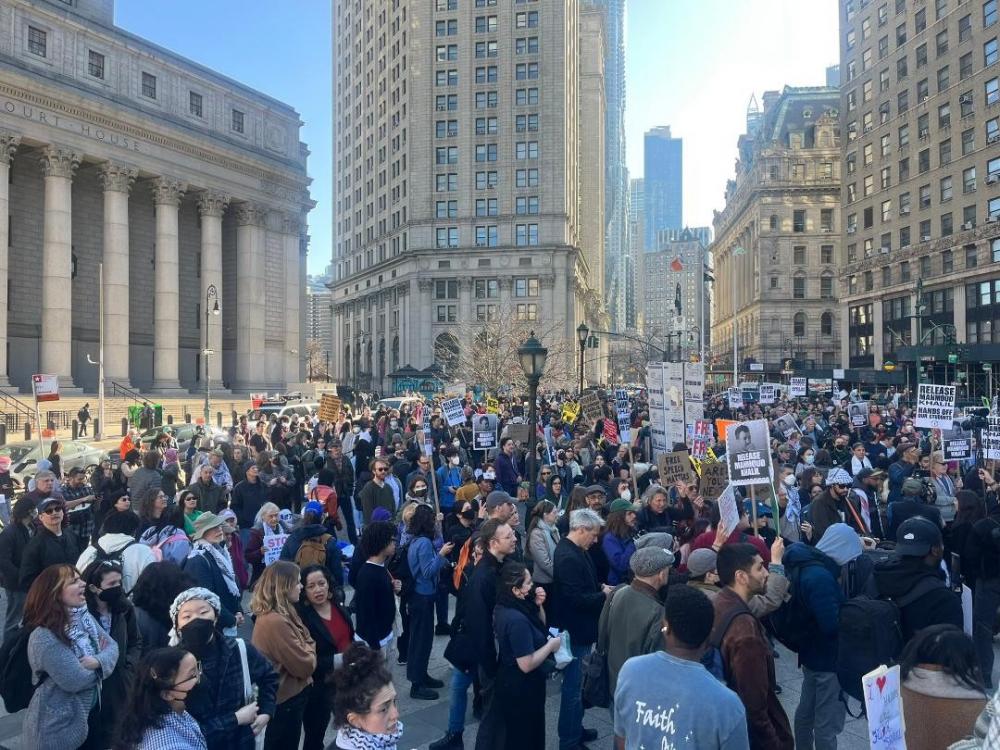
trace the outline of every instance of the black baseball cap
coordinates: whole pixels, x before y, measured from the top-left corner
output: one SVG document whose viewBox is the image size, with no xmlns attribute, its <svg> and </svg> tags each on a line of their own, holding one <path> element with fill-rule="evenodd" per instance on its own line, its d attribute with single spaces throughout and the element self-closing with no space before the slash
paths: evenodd
<svg viewBox="0 0 1000 750">
<path fill-rule="evenodd" d="M 940 528 L 933 522 L 925 518 L 918 516 L 906 520 L 899 526 L 896 536 L 896 551 L 901 555 L 906 556 L 921 557 L 926 555 L 930 552 L 931 548 L 943 545 L 943 538 Z"/>
</svg>

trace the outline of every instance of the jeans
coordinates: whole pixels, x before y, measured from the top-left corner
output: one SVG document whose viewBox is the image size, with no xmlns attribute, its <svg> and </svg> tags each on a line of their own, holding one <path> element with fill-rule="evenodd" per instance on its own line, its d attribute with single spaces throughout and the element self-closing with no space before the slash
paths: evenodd
<svg viewBox="0 0 1000 750">
<path fill-rule="evenodd" d="M 8 636 L 17 629 L 21 622 L 23 614 L 23 610 L 26 598 L 26 592 L 5 589 L 6 601 L 6 610 L 3 633 L 3 640 L 6 641 Z"/>
<path fill-rule="evenodd" d="M 563 670 L 563 680 L 561 690 L 560 710 L 558 720 L 559 750 L 569 750 L 580 744 L 581 740 L 584 711 L 582 699 L 582 658 L 589 654 L 592 648 L 591 644 L 581 646 L 574 644 L 571 639 L 571 652 L 574 658 Z"/>
<path fill-rule="evenodd" d="M 462 733 L 464 729 L 468 697 L 468 688 L 473 684 L 473 678 L 471 674 L 453 668 L 450 687 L 450 699 L 448 725 L 448 731 L 454 733 Z"/>
<path fill-rule="evenodd" d="M 987 687 L 992 689 L 993 683 L 992 675 L 994 663 L 993 640 L 993 628 L 997 610 L 1000 605 L 1000 579 L 985 579 L 979 578 L 976 583 L 973 606 L 973 639 L 977 652 L 982 673 Z"/>
<path fill-rule="evenodd" d="M 360 521 L 356 522 L 356 518 L 354 509 L 354 505 L 351 498 L 347 495 L 338 498 L 338 508 L 344 516 L 347 534 L 349 540 L 352 545 L 357 545 L 358 541 L 358 530 L 361 526 Z"/>
<path fill-rule="evenodd" d="M 794 730 L 795 748 L 803 750 L 837 750 L 837 737 L 844 729 L 846 714 L 846 706 L 840 699 L 840 685 L 836 673 L 816 671 L 802 666 L 803 678 L 800 700 L 794 716 Z"/>
<path fill-rule="evenodd" d="M 409 609 L 410 614 L 409 633 L 409 639 L 407 659 L 407 678 L 413 687 L 424 684 L 426 678 L 429 659 L 433 644 L 434 610 L 434 595 L 426 595 L 414 593 L 410 596 Z"/>
<path fill-rule="evenodd" d="M 302 727 L 303 715 L 310 691 L 308 688 L 296 695 L 278 704 L 275 710 L 275 714 L 267 724 L 264 742 L 264 750 L 287 750 L 291 748 L 298 748 Z"/>
</svg>

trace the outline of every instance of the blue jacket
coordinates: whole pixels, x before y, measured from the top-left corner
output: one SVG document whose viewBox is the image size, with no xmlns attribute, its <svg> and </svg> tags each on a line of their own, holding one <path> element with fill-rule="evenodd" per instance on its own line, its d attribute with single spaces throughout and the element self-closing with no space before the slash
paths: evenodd
<svg viewBox="0 0 1000 750">
<path fill-rule="evenodd" d="M 435 551 L 432 541 L 422 536 L 413 539 L 409 546 L 408 553 L 408 561 L 414 580 L 414 593 L 430 596 L 437 593 L 439 574 L 442 568 L 447 564 L 447 560 Z"/>
<path fill-rule="evenodd" d="M 889 504 L 902 499 L 902 485 L 907 478 L 909 478 L 917 467 L 917 464 L 909 464 L 901 460 L 897 460 L 888 466 L 889 492 L 887 503 Z"/>
<path fill-rule="evenodd" d="M 623 540 L 611 532 L 603 534 L 602 547 L 608 560 L 609 566 L 608 583 L 613 586 L 628 582 L 629 562 L 636 548 L 633 538 Z"/>
<path fill-rule="evenodd" d="M 835 672 L 837 661 L 837 642 L 839 611 L 844 599 L 839 579 L 841 569 L 833 559 L 815 548 L 802 543 L 793 543 L 781 558 L 787 576 L 792 583 L 793 597 L 809 610 L 816 626 L 816 638 L 809 639 L 799 654 L 799 663 L 815 671 Z"/>
<path fill-rule="evenodd" d="M 497 484 L 502 489 L 510 495 L 516 497 L 518 485 L 518 477 L 519 473 L 518 469 L 516 456 L 508 457 L 502 450 L 497 456 L 495 462 L 495 469 Z"/>
<path fill-rule="evenodd" d="M 455 489 L 462 486 L 461 473 L 459 467 L 449 466 L 442 466 L 437 469 L 437 484 L 440 498 L 441 510 L 446 511 L 452 508 L 455 502 Z"/>
<path fill-rule="evenodd" d="M 297 554 L 304 540 L 329 534 L 328 530 L 321 524 L 313 524 L 293 529 L 281 550 L 279 559 L 294 562 Z M 326 547 L 326 566 L 338 588 L 342 587 L 344 583 L 344 576 L 342 560 L 342 554 L 337 544 L 337 539 L 335 535 L 330 535 Z"/>
</svg>

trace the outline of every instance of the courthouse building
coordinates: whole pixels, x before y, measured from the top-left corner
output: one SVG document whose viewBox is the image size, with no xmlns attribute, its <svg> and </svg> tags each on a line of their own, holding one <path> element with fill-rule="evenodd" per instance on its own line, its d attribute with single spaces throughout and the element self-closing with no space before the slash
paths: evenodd
<svg viewBox="0 0 1000 750">
<path fill-rule="evenodd" d="M 58 374 L 64 387 L 95 388 L 99 334 L 99 264 L 103 264 L 105 380 L 164 393 L 201 387 L 207 343 L 211 379 L 235 390 L 275 389 L 300 380 L 305 284 L 305 216 L 310 208 L 305 145 L 299 141 L 300 118 L 295 109 L 114 26 L 114 0 L 0 0 L 0 235 L 7 238 L 0 251 L 0 383 L 29 388 L 32 372 Z"/>
</svg>

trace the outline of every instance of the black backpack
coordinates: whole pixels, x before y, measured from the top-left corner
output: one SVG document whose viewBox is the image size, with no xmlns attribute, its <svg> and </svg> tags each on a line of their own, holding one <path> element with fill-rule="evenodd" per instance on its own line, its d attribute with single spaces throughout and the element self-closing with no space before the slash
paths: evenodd
<svg viewBox="0 0 1000 750">
<path fill-rule="evenodd" d="M 132 540 L 122 547 L 116 550 L 109 552 L 105 551 L 97 542 L 94 543 L 95 553 L 95 561 L 108 562 L 116 563 L 120 568 L 123 564 L 123 554 L 127 548 L 139 542 L 136 540 Z"/>
<path fill-rule="evenodd" d="M 401 581 L 401 586 L 400 597 L 407 597 L 414 592 L 415 582 L 408 559 L 408 553 L 412 540 L 403 545 L 398 547 L 388 564 L 388 569 L 393 578 Z"/>
<path fill-rule="evenodd" d="M 31 667 L 28 660 L 27 651 L 28 642 L 32 629 L 21 626 L 11 633 L 0 647 L 0 695 L 3 699 L 6 711 L 12 714 L 27 708 L 36 689 L 48 675 L 42 674 L 38 685 L 33 684 Z"/>
<path fill-rule="evenodd" d="M 792 567 L 788 576 L 790 584 L 790 598 L 777 609 L 761 620 L 766 630 L 787 648 L 798 654 L 805 644 L 815 640 L 817 633 L 816 621 L 811 612 L 801 599 L 800 581 L 803 570 L 811 566 L 822 565 L 820 561 L 810 561 Z"/>
</svg>

